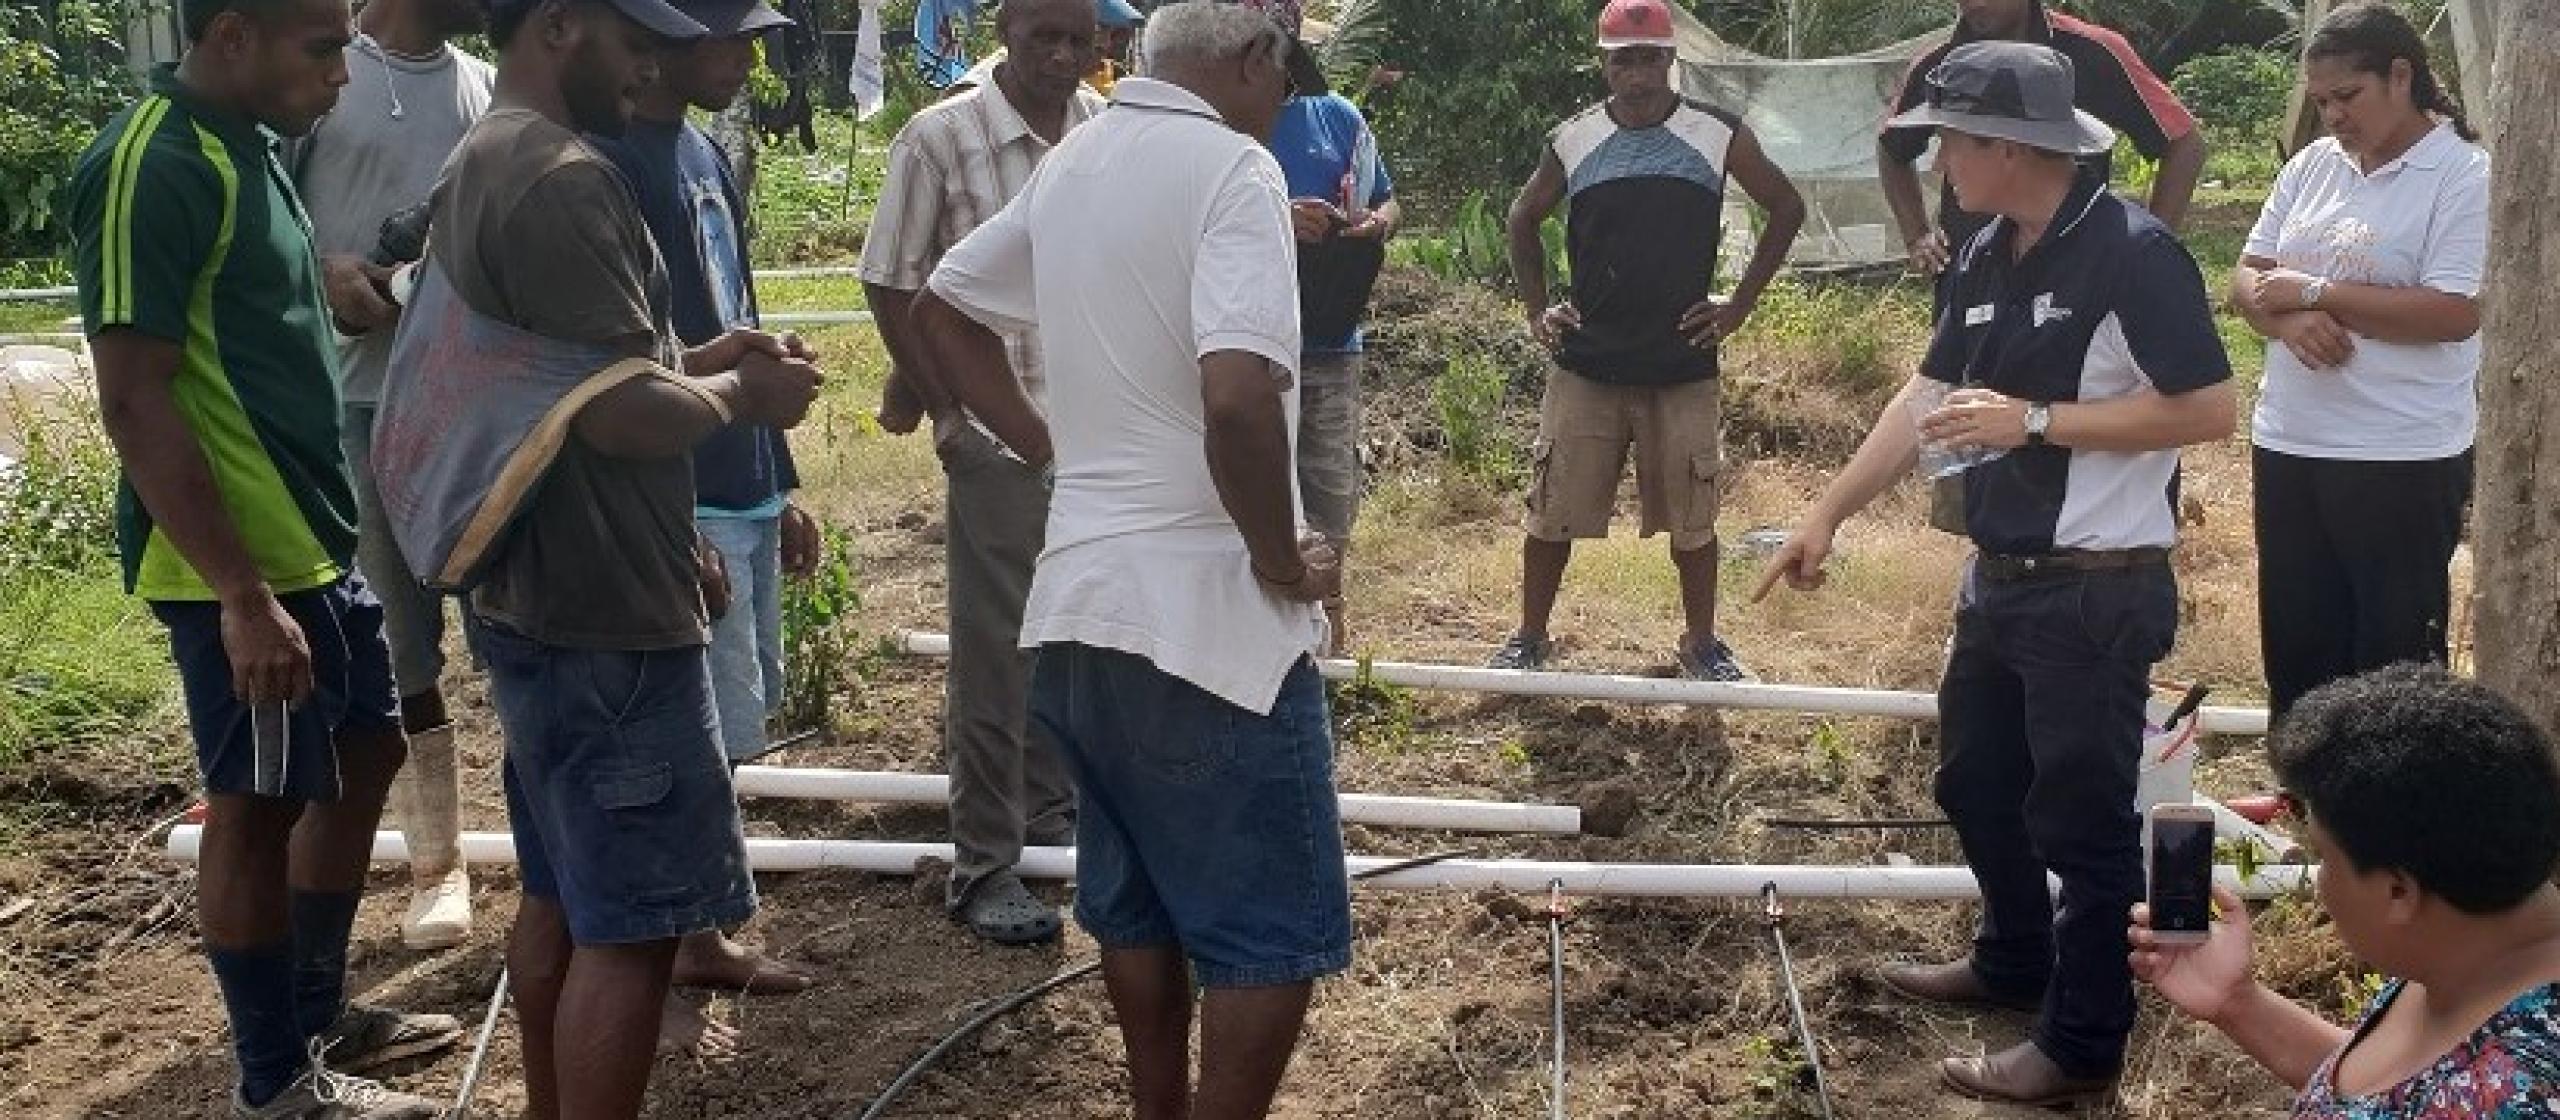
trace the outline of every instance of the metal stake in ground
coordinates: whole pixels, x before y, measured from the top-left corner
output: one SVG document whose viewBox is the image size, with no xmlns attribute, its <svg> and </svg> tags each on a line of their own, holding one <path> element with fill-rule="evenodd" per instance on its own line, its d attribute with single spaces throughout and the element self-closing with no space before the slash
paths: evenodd
<svg viewBox="0 0 2560 1120">
<path fill-rule="evenodd" d="M 509 992 L 510 969 L 503 967 L 487 1007 L 473 1050 L 465 1068 L 454 1105 L 448 1115 L 448 1120 L 465 1120 L 477 1086 L 500 1013 L 506 1002 Z"/>
<path fill-rule="evenodd" d="M 1783 929 L 1785 914 L 1775 882 L 1763 886 L 1764 916 L 1778 960 L 1785 992 L 1805 1065 L 1817 1095 L 1821 1116 L 1828 1120 L 1834 1115 L 1815 1037 L 1803 1004 L 1800 989 Z"/>
<path fill-rule="evenodd" d="M 1551 994 L 1552 1074 L 1550 1120 L 1567 1120 L 1563 953 L 1562 931 L 1568 912 L 1561 878 L 1550 881 L 1550 897 L 1548 910 Z"/>
<path fill-rule="evenodd" d="M 1055 990 L 1100 972 L 1101 961 L 1097 958 L 1067 970 L 1037 984 L 991 1002 L 944 1037 L 903 1070 L 885 1088 L 861 1114 L 859 1120 L 879 1120 L 910 1086 L 946 1053 L 997 1018 L 1030 1003 Z M 1404 860 L 1349 875 L 1351 882 L 1363 882 L 1476 854 L 1474 849 L 1457 849 Z"/>
</svg>

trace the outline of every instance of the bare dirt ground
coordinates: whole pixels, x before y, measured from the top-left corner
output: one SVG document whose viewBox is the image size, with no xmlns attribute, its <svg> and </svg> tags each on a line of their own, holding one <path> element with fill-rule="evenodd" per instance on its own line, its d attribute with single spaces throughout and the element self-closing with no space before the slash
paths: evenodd
<svg viewBox="0 0 2560 1120">
<path fill-rule="evenodd" d="M 1362 697 L 1339 705 L 1344 789 L 1580 803 L 1631 801 L 1637 812 L 1623 838 L 1484 838 L 1351 828 L 1351 850 L 1400 856 L 1469 845 L 1486 854 L 1638 861 L 1953 862 L 1953 839 L 1938 832 L 1799 834 L 1765 827 L 1768 814 L 1934 816 L 1926 789 L 1936 746 L 1924 725 L 1428 695 Z M 192 873 L 160 858 L 154 826 L 186 807 L 188 778 L 140 748 L 44 760 L 0 796 L 43 808 L 1 873 L 0 928 L 0 1115 L 35 1118 L 218 1116 L 229 1079 L 224 1028 L 193 938 Z M 908 1060 L 977 1006 L 1089 957 L 1086 939 L 1026 951 L 981 947 L 943 917 L 931 881 L 825 872 L 764 879 L 766 909 L 745 936 L 816 966 L 824 986 L 793 998 L 710 997 L 710 1011 L 744 1031 L 746 1056 L 725 1065 L 662 1059 L 651 1117 L 853 1118 Z M 1282 1117 L 1524 1118 L 1546 1114 L 1546 932 L 1539 899 L 1361 892 L 1355 896 L 1356 964 L 1324 986 L 1278 1110 Z M 1579 1117 L 1780 1117 L 1816 1115 L 1799 1083 L 1782 989 L 1755 903 L 1584 900 L 1565 935 L 1570 1114 Z M 1387 289 L 1386 345 L 1420 359 L 1376 375 L 1369 446 L 1381 469 L 1355 551 L 1354 643 L 1386 659 L 1474 663 L 1509 629 L 1516 576 L 1516 493 L 1439 468 L 1428 392 L 1413 379 L 1452 337 L 1499 337 L 1510 313 L 1481 295 L 1427 292 L 1406 277 Z M 1902 1120 L 2027 1115 L 1958 1101 L 1936 1089 L 1935 1058 L 2012 1044 L 2028 1026 L 2016 1016 L 1943 1013 L 1898 1002 L 1866 977 L 1880 956 L 1960 952 L 1971 911 L 1955 904 L 1804 903 L 1788 927 L 1840 1116 Z M 1752 567 L 1728 563 L 1725 631 L 1767 680 L 1926 688 L 1942 641 L 1959 543 L 1928 531 L 1907 493 L 1852 525 L 1830 591 L 1744 606 Z M 872 636 L 940 627 L 939 481 L 923 441 L 866 433 L 858 419 L 876 382 L 857 373 L 803 438 L 815 505 L 854 536 L 865 603 L 849 624 Z M 890 1115 L 978 1120 L 1123 1116 L 1118 1041 L 1098 984 L 1086 983 L 1016 1013 L 951 1054 Z M 2248 688 L 2255 681 L 2243 450 L 2235 444 L 2190 456 L 2187 634 L 2164 672 Z M 1579 551 L 1557 621 L 1567 670 L 1667 673 L 1678 621 L 1662 544 L 1622 534 Z M 420 956 L 397 943 L 398 872 L 378 873 L 353 959 L 364 999 L 477 1018 L 496 981 L 515 882 L 504 868 L 476 871 L 479 931 L 462 949 Z M 2281 1116 L 2284 1094 L 2216 1035 L 2148 1007 L 2120 1099 L 2089 1117 Z M 830 743 L 785 751 L 778 763 L 935 771 L 940 665 L 886 656 L 865 662 L 841 699 Z M 1734 445 L 1838 454 L 1874 391 L 1795 379 L 1809 342 L 1738 346 Z M 746 806 L 752 835 L 938 840 L 938 811 L 755 801 Z M 2307 906 L 2278 904 L 2265 966 L 2289 990 L 2339 1011 L 2355 978 Z M 1727 486 L 1726 535 L 1789 521 L 1823 476 L 1800 459 L 1740 454 Z M 493 720 L 475 680 L 457 673 L 475 828 L 501 828 Z M 504 1023 L 473 1115 L 512 1116 L 522 1103 L 511 1022 Z M 2262 780 L 2252 741 L 2210 744 L 2204 784 L 2231 793 Z M 389 1070 L 396 1087 L 449 1098 L 464 1064 L 458 1052 Z M 856 370 L 877 368 L 874 343 L 848 332 L 819 340 Z M 1529 400 L 1516 385 L 1505 420 L 1521 431 Z"/>
</svg>

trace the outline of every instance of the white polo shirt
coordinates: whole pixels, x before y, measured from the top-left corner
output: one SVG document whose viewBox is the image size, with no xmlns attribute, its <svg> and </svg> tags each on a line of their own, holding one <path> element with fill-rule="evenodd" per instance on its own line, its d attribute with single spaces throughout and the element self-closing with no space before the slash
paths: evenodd
<svg viewBox="0 0 2560 1120">
<path fill-rule="evenodd" d="M 1219 498 L 1207 463 L 1201 356 L 1229 349 L 1259 354 L 1292 374 L 1284 396 L 1289 430 L 1295 432 L 1300 330 L 1288 196 L 1280 167 L 1259 143 L 1227 127 L 1208 103 L 1175 85 L 1132 77 L 1117 84 L 1113 106 L 1064 138 L 1010 204 L 947 253 L 927 284 L 931 291 L 993 331 L 1037 327 L 1056 470 L 1044 552 L 1037 565 L 1020 635 L 1023 647 L 1069 641 L 1136 654 L 1163 670 L 1250 711 L 1268 713 L 1292 664 L 1323 646 L 1326 625 L 1319 609 L 1276 597 L 1253 576 L 1245 543 Z"/>
<path fill-rule="evenodd" d="M 2367 175 L 2335 140 L 2324 137 L 2296 154 L 2283 169 L 2244 250 L 2299 272 L 2362 285 L 2428 288 L 2454 295 L 2477 296 L 2485 269 L 2489 156 L 2442 124 L 2396 159 Z M 2478 421 L 2476 385 L 2482 344 L 2476 335 L 2450 343 L 2399 344 L 2357 335 L 2351 359 L 2340 369 L 2310 370 L 2279 341 L 2268 344 L 2264 383 L 2253 421 L 2253 440 L 2271 451 L 2307 458 L 2418 462 L 2453 457 L 2473 446 Z"/>
</svg>

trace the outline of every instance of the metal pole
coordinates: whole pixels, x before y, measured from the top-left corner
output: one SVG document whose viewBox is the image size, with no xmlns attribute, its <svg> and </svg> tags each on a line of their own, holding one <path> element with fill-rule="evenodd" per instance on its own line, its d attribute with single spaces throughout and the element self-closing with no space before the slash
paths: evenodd
<svg viewBox="0 0 2560 1120">
<path fill-rule="evenodd" d="M 1549 883 L 1550 898 L 1548 910 L 1550 961 L 1551 999 L 1552 1072 L 1550 1114 L 1551 1120 L 1567 1120 L 1567 1090 L 1562 929 L 1568 912 L 1561 878 Z"/>
<path fill-rule="evenodd" d="M 1763 887 L 1764 914 L 1778 960 L 1787 1000 L 1796 1030 L 1803 1060 L 1817 1095 L 1821 1116 L 1828 1120 L 1834 1115 L 1815 1037 L 1803 1004 L 1799 986 L 1783 931 L 1784 909 L 1775 883 L 1771 882 Z"/>
<path fill-rule="evenodd" d="M 485 1013 L 472 1054 L 465 1068 L 449 1120 L 465 1120 L 478 1083 L 499 1016 L 509 994 L 510 969 L 503 967 Z"/>
</svg>

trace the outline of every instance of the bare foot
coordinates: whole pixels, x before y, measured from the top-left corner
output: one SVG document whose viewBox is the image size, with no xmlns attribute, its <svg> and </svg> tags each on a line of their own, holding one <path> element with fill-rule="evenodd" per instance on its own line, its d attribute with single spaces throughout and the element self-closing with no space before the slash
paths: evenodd
<svg viewBox="0 0 2560 1120">
<path fill-rule="evenodd" d="M 805 966 L 771 957 L 732 940 L 715 930 L 685 936 L 681 944 L 673 974 L 674 985 L 757 995 L 787 995 L 807 990 L 816 980 Z"/>
<path fill-rule="evenodd" d="M 663 1005 L 657 1045 L 662 1052 L 688 1054 L 707 1062 L 724 1063 L 738 1058 L 742 1048 L 740 1035 L 735 1027 L 712 1019 L 681 996 L 671 992 Z"/>
</svg>

